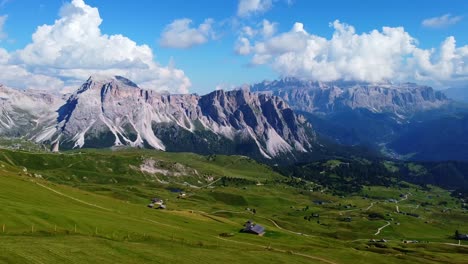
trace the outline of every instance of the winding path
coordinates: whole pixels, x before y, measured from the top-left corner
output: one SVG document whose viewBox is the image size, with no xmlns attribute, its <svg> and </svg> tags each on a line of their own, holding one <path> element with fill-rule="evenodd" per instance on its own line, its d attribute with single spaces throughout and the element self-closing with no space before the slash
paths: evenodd
<svg viewBox="0 0 468 264">
<path fill-rule="evenodd" d="M 37 185 L 50 191 L 58 195 L 63 196 L 70 199 L 83 204 L 103 210 L 108 211 L 115 211 L 110 209 L 94 204 L 86 202 L 53 189 L 45 185 L 38 182 L 34 181 Z M 320 261 L 324 263 L 332 264 L 336 264 L 338 263 L 323 258 L 310 255 L 296 252 L 279 249 L 267 248 L 270 250 L 276 252 L 285 253 L 299 256 L 311 259 Z M 246 245 L 259 247 L 261 248 L 265 248 L 264 246 L 257 244 L 226 239 L 218 236 L 214 236 L 218 239 L 232 243 L 242 244 Z M 297 234 L 304 235 L 308 236 L 308 235 L 288 230 L 280 227 L 274 220 L 262 217 L 262 218 L 270 220 L 276 227 L 282 230 Z M 160 225 L 167 225 L 147 218 L 143 218 L 144 220 Z M 234 213 L 246 213 L 244 212 L 231 212 Z M 220 212 L 222 211 L 217 211 Z M 230 211 L 225 211 L 228 212 Z"/>
<path fill-rule="evenodd" d="M 387 223 L 387 224 L 379 228 L 378 229 L 376 233 L 373 235 L 377 235 L 380 234 L 381 230 L 383 230 L 383 229 L 391 224 L 388 220 Z"/>
<path fill-rule="evenodd" d="M 34 182 L 38 185 L 48 190 L 57 194 L 65 197 L 80 203 L 93 207 L 103 210 L 108 211 L 113 211 L 113 210 L 95 204 L 89 203 L 79 199 L 73 197 L 65 194 L 49 187 L 38 182 Z"/>
<path fill-rule="evenodd" d="M 279 229 L 293 234 L 298 235 L 309 237 L 317 237 L 312 235 L 311 235 L 293 231 L 282 227 L 274 220 L 270 218 L 260 216 L 256 215 L 256 217 L 264 219 L 269 221 L 274 224 L 273 225 Z M 220 210 L 213 212 L 210 214 L 223 213 L 221 212 L 240 214 L 254 214 L 251 212 L 243 212 L 224 210 Z"/>
<path fill-rule="evenodd" d="M 363 211 L 368 211 L 370 209 L 374 206 L 374 202 L 370 202 L 372 203 L 368 206 L 370 207 L 368 207 Z"/>
<path fill-rule="evenodd" d="M 320 261 L 325 263 L 332 264 L 337 264 L 337 263 L 330 260 L 325 259 L 320 257 L 313 256 L 306 254 L 290 251 L 289 251 L 267 247 L 260 245 L 246 242 L 242 242 L 228 239 L 217 236 L 216 238 L 220 239 L 221 240 L 233 243 L 242 244 L 250 246 L 254 246 L 267 249 L 275 252 L 288 253 L 294 255 L 305 257 L 311 259 Z"/>
</svg>

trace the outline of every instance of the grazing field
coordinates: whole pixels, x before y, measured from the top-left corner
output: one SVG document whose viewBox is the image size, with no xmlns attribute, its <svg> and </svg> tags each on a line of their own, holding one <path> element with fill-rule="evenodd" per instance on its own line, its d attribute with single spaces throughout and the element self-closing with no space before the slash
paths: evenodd
<svg viewBox="0 0 468 264">
<path fill-rule="evenodd" d="M 185 153 L 167 153 L 144 150 L 98 151 L 86 151 L 58 154 L 36 153 L 2 150 L 0 156 L 0 263 L 166 263 L 170 262 L 191 263 L 251 263 L 462 263 L 466 263 L 468 243 L 452 239 L 455 229 L 468 234 L 468 214 L 457 199 L 451 197 L 448 191 L 431 186 L 424 188 L 408 184 L 406 188 L 394 187 L 367 186 L 358 194 L 335 196 L 313 183 L 297 184 L 298 180 L 284 177 L 246 157 L 236 156 L 201 156 Z M 249 218 L 266 228 L 265 236 L 258 236 L 239 232 Z M 147 207 L 153 197 L 164 199 L 167 210 L 151 209 Z M 403 243 L 404 239 L 419 243 Z"/>
</svg>

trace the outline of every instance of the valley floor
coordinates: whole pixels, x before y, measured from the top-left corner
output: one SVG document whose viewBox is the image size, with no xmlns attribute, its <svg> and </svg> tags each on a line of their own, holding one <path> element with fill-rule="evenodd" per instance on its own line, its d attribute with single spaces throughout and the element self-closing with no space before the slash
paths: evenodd
<svg viewBox="0 0 468 264">
<path fill-rule="evenodd" d="M 195 156 L 180 154 L 158 154 L 157 158 L 179 162 L 197 170 L 198 174 L 213 178 L 210 185 L 201 179 L 190 183 L 184 178 L 158 176 L 159 182 L 147 174 L 149 181 L 141 175 L 133 175 L 134 178 L 143 177 L 138 181 L 124 181 L 123 171 L 111 163 L 124 155 L 126 161 L 135 156 L 141 163 L 141 156 L 153 154 L 136 152 L 111 155 L 107 153 L 89 154 L 94 161 L 103 165 L 99 168 L 89 166 L 73 170 L 87 159 L 76 154 L 73 159 L 84 159 L 77 163 L 67 155 L 19 154 L 15 152 L 1 152 L 0 157 L 0 263 L 166 263 L 170 262 L 191 263 L 350 263 L 466 263 L 468 242 L 451 239 L 455 231 L 468 232 L 468 215 L 448 192 L 438 188 L 425 189 L 410 185 L 406 188 L 365 187 L 361 194 L 337 197 L 328 193 L 294 186 L 263 166 L 246 160 L 221 156 L 204 160 Z M 264 237 L 239 232 L 243 227 L 243 223 L 250 219 L 266 228 Z M 164 199 L 167 210 L 157 210 L 146 207 L 152 197 Z M 258 182 L 252 180 L 252 170 L 258 174 Z M 87 177 L 86 180 L 74 181 L 72 176 Z M 238 178 L 218 178 L 225 175 L 238 175 Z M 100 177 L 101 182 L 93 181 L 94 173 Z M 182 190 L 187 194 L 179 199 Z M 407 240 L 418 243 L 403 243 Z"/>
</svg>

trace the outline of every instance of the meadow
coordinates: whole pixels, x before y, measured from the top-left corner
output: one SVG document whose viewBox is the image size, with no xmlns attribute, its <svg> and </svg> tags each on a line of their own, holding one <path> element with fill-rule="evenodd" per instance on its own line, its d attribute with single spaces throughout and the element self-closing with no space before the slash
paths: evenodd
<svg viewBox="0 0 468 264">
<path fill-rule="evenodd" d="M 21 151 L 0 150 L 0 263 L 116 263 L 166 263 L 176 261 L 182 263 L 218 263 L 222 261 L 234 263 L 465 263 L 468 255 L 468 242 L 453 240 L 455 229 L 468 234 L 468 214 L 457 199 L 451 197 L 449 191 L 432 186 L 424 187 L 408 184 L 393 187 L 365 186 L 360 193 L 337 196 L 333 192 L 316 184 L 282 176 L 269 167 L 244 156 L 203 156 L 187 153 L 169 153 L 144 150 L 83 150 L 57 154 Z M 265 236 L 258 236 L 239 232 L 249 219 L 265 227 Z M 146 207 L 154 196 L 164 200 L 168 209 L 162 211 Z M 405 239 L 419 243 L 402 243 Z"/>
</svg>

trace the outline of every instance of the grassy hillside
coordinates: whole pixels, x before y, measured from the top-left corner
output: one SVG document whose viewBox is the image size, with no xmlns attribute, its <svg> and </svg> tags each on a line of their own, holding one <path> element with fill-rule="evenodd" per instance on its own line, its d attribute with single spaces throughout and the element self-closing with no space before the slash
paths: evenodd
<svg viewBox="0 0 468 264">
<path fill-rule="evenodd" d="M 450 237 L 457 228 L 462 232 L 468 232 L 468 216 L 458 200 L 449 196 L 449 192 L 435 187 L 424 189 L 409 184 L 402 189 L 367 186 L 359 193 L 352 196 L 333 196 L 331 192 L 313 183 L 284 178 L 265 166 L 241 156 L 204 156 L 136 150 L 119 151 L 92 151 L 51 154 L 4 151 L 0 153 L 0 263 L 90 263 L 166 263 L 170 262 L 191 263 L 201 262 L 212 263 L 226 262 L 231 263 L 356 263 L 357 259 L 364 263 L 465 263 L 468 252 L 467 243 L 462 242 L 460 246 Z M 262 225 L 268 230 L 263 237 L 238 232 L 249 218 Z M 153 196 L 166 200 L 167 210 L 156 210 L 145 207 Z M 402 239 L 417 240 L 424 243 L 403 244 Z M 184 198 L 177 198 L 181 189 L 188 195 Z M 384 243 L 368 241 L 383 238 L 389 241 Z M 337 166 L 337 162 L 330 162 L 329 166 Z M 418 213 L 418 218 L 407 213 Z"/>
</svg>

